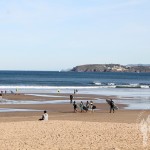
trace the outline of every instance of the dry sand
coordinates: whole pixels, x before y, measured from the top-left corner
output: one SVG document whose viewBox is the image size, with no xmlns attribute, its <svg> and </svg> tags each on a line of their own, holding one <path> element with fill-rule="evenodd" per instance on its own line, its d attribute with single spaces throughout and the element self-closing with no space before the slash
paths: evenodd
<svg viewBox="0 0 150 150">
<path fill-rule="evenodd" d="M 14 105 L 10 104 L 8 105 L 0 105 L 1 108 L 23 108 L 38 109 L 42 110 L 47 109 L 49 114 L 49 121 L 38 121 L 38 118 L 41 116 L 42 112 L 16 112 L 0 113 L 0 150 L 56 150 L 91 150 L 131 150 L 141 150 L 143 149 L 150 150 L 150 131 L 147 135 L 148 138 L 146 147 L 143 146 L 143 138 L 140 130 L 138 129 L 139 125 L 138 123 L 144 118 L 146 119 L 150 112 L 149 110 L 145 111 L 124 110 L 120 110 L 113 114 L 108 113 L 108 105 L 104 104 L 98 104 L 97 107 L 101 109 L 91 113 L 92 112 L 84 113 L 73 113 L 73 109 L 72 104 L 63 104 L 59 105 L 55 104 L 31 105 Z M 7 95 L 7 99 L 14 99 L 21 100 L 19 99 L 33 100 L 38 99 L 38 97 L 31 96 L 17 95 Z M 96 96 L 84 95 L 81 99 L 85 99 L 83 97 L 90 97 L 89 100 Z M 50 100 L 54 98 L 43 98 L 44 99 Z M 120 105 L 120 107 L 124 108 L 124 105 Z M 39 100 L 42 98 L 39 96 Z"/>
<path fill-rule="evenodd" d="M 104 150 L 102 149 L 109 150 L 140 150 L 145 149 L 142 144 L 142 136 L 140 132 L 137 128 L 136 124 L 118 123 L 108 123 L 76 121 L 60 121 L 54 120 L 56 121 L 50 120 L 52 121 L 44 121 L 40 122 L 38 121 L 14 122 L 0 123 L 0 148 L 3 150 L 56 150 Z M 147 149 L 150 149 L 150 145 L 148 142 Z M 148 141 L 150 140 L 149 137 Z"/>
</svg>

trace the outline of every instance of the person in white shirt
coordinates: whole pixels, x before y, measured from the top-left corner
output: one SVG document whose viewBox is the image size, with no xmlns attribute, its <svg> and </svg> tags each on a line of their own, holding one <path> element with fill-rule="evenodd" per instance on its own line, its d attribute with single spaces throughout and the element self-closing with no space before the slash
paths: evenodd
<svg viewBox="0 0 150 150">
<path fill-rule="evenodd" d="M 46 110 L 45 110 L 43 115 L 42 116 L 39 120 L 43 120 L 47 121 L 48 119 L 48 115 Z"/>
</svg>

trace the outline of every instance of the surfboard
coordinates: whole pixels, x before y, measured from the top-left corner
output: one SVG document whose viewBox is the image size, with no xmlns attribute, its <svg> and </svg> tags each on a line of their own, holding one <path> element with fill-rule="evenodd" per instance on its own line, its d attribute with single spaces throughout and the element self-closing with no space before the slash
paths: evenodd
<svg viewBox="0 0 150 150">
<path fill-rule="evenodd" d="M 92 109 L 96 109 L 96 107 L 97 106 L 93 105 Z"/>
<path fill-rule="evenodd" d="M 83 110 L 87 110 L 86 111 L 89 109 L 85 106 L 83 106 Z"/>
<path fill-rule="evenodd" d="M 117 105 L 115 103 L 114 105 L 114 109 L 117 110 L 119 109 Z M 106 101 L 109 105 L 110 107 L 111 100 L 106 99 Z"/>
</svg>

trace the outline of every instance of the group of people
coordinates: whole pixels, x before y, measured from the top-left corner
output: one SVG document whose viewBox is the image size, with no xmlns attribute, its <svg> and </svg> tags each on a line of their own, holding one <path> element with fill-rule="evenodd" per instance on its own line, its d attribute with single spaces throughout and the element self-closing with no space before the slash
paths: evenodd
<svg viewBox="0 0 150 150">
<path fill-rule="evenodd" d="M 97 106 L 93 105 L 93 101 L 90 101 L 90 104 L 88 100 L 84 106 L 84 103 L 81 101 L 79 105 L 79 107 L 75 101 L 73 102 L 74 112 L 77 112 L 77 108 L 80 108 L 81 112 L 86 112 L 90 109 L 93 113 L 95 108 L 96 110 L 96 107 Z"/>
<path fill-rule="evenodd" d="M 86 112 L 90 109 L 93 113 L 95 108 L 96 110 L 96 106 L 94 104 L 93 106 L 93 101 L 87 101 L 85 105 L 82 101 L 81 101 L 79 105 L 74 101 L 73 104 L 74 112 L 77 112 L 77 108 L 80 108 L 81 113 L 82 112 Z M 113 110 L 113 114 L 115 110 L 115 105 L 113 100 L 111 98 L 109 102 L 110 108 L 110 114 Z M 43 115 L 42 116 L 39 120 L 41 121 L 42 120 L 46 120 L 47 122 L 48 118 L 48 114 L 46 110 L 45 110 Z M 70 95 L 70 103 L 72 103 L 73 97 L 73 95 Z"/>
<path fill-rule="evenodd" d="M 78 112 L 77 111 L 78 106 L 80 108 L 81 112 L 86 111 L 86 113 L 89 109 L 89 107 L 92 111 L 93 112 L 95 111 L 93 110 L 97 108 L 95 107 L 97 106 L 93 105 L 93 101 L 90 101 L 90 103 L 87 101 L 85 106 L 82 101 L 80 102 L 79 106 L 77 105 L 75 101 L 73 102 L 73 95 L 71 93 L 70 98 L 70 103 L 74 102 L 73 103 L 74 111 L 74 112 Z M 111 98 L 109 102 L 110 108 L 110 114 L 113 110 L 113 114 L 115 110 L 115 105 L 113 100 Z"/>
<path fill-rule="evenodd" d="M 96 110 L 96 106 L 94 104 L 93 106 L 93 101 L 90 101 L 90 104 L 88 100 L 84 106 L 84 103 L 81 101 L 79 105 L 79 107 L 75 101 L 73 102 L 74 112 L 77 112 L 77 108 L 80 108 L 81 112 L 85 112 L 84 111 L 86 112 L 90 109 L 93 113 L 95 108 Z M 111 98 L 109 103 L 110 107 L 110 114 L 113 110 L 113 114 L 115 111 L 115 109 L 119 109 L 115 107 L 117 106 L 115 105 L 113 100 Z"/>
</svg>

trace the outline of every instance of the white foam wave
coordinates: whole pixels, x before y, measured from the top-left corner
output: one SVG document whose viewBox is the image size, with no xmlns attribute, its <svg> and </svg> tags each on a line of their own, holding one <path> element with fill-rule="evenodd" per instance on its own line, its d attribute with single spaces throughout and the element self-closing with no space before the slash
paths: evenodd
<svg viewBox="0 0 150 150">
<path fill-rule="evenodd" d="M 94 85 L 102 85 L 102 83 L 100 82 L 93 82 Z"/>
<path fill-rule="evenodd" d="M 146 85 L 141 85 L 141 88 L 150 88 L 150 86 Z"/>
<path fill-rule="evenodd" d="M 0 86 L 0 90 L 14 90 L 18 89 L 27 90 L 44 90 L 55 89 L 59 90 L 57 89 L 92 89 L 107 88 L 150 88 L 150 86 L 148 85 L 140 85 L 136 84 L 124 85 L 115 85 L 112 83 L 111 83 L 108 85 L 91 86 Z"/>
<path fill-rule="evenodd" d="M 99 86 L 0 86 L 1 91 L 3 89 L 84 89 L 95 88 L 99 88 Z"/>
<path fill-rule="evenodd" d="M 128 84 L 131 86 L 139 86 L 138 82 L 136 85 L 136 83 L 134 84 Z"/>
<path fill-rule="evenodd" d="M 44 97 L 68 97 L 66 96 L 61 96 L 55 95 L 51 95 L 39 94 L 24 94 L 27 95 L 33 96 Z"/>
<path fill-rule="evenodd" d="M 108 83 L 108 85 L 113 86 L 117 84 L 114 83 Z"/>
</svg>

